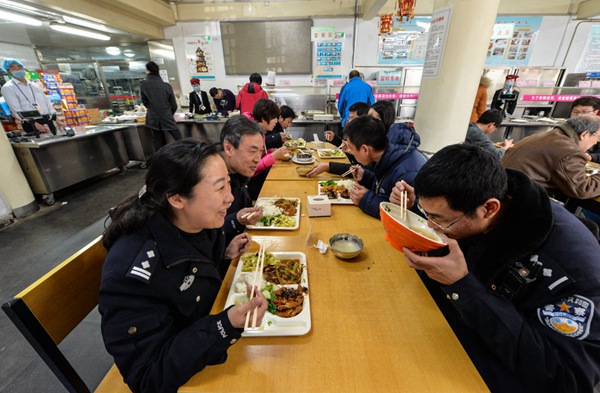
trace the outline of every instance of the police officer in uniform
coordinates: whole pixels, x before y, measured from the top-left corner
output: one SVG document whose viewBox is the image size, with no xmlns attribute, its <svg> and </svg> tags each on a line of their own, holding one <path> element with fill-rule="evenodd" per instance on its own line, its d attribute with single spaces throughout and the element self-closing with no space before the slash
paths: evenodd
<svg viewBox="0 0 600 393">
<path fill-rule="evenodd" d="M 390 200 L 398 202 L 398 191 L 409 190 L 409 206 L 415 204 L 427 218 L 430 227 L 447 236 L 448 252 L 446 256 L 422 256 L 404 249 L 408 265 L 423 272 L 422 278 L 471 359 L 492 392 L 592 392 L 600 379 L 600 247 L 590 232 L 578 219 L 557 203 L 550 200 L 544 189 L 521 172 L 504 168 L 492 154 L 476 146 L 464 144 L 448 146 L 435 154 L 422 168 L 414 181 L 414 191 L 405 183 L 397 183 Z M 416 193 L 418 204 L 413 203 Z"/>
<path fill-rule="evenodd" d="M 223 363 L 227 356 L 227 349 L 241 337 L 246 313 L 258 306 L 258 321 L 262 320 L 267 304 L 261 293 L 245 304 L 233 306 L 215 315 L 209 314 L 231 259 L 239 256 L 248 248 L 250 240 L 246 234 L 240 234 L 226 247 L 222 227 L 227 209 L 233 200 L 229 184 L 226 164 L 214 146 L 190 139 L 175 142 L 158 151 L 146 177 L 145 185 L 139 193 L 129 198 L 118 206 L 104 235 L 104 244 L 109 251 L 103 269 L 99 303 L 99 310 L 102 316 L 102 332 L 105 345 L 127 383 L 133 392 L 174 392 L 190 378 L 206 366 Z"/>
</svg>

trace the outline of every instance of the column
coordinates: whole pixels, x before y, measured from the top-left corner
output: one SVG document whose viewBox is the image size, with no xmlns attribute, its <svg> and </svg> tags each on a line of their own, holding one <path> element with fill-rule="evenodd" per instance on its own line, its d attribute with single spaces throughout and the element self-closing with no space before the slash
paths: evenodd
<svg viewBox="0 0 600 393">
<path fill-rule="evenodd" d="M 2 126 L 0 124 L 0 169 L 0 190 L 3 194 L 12 210 L 14 215 L 18 218 L 27 216 L 39 210 L 39 206 L 36 201 L 25 177 L 11 145 Z"/>
<path fill-rule="evenodd" d="M 438 76 L 432 79 L 422 78 L 415 118 L 415 128 L 421 137 L 421 150 L 429 153 L 433 153 L 448 145 L 464 141 L 475 98 L 478 85 L 483 69 L 487 51 L 500 0 L 434 0 L 433 13 L 447 7 L 451 8 L 450 22 Z"/>
</svg>

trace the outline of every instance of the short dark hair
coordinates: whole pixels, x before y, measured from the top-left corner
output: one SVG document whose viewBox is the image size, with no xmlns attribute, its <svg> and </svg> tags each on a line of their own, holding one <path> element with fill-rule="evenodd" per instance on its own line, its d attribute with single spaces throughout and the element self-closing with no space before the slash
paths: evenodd
<svg viewBox="0 0 600 393">
<path fill-rule="evenodd" d="M 260 98 L 254 105 L 252 111 L 252 115 L 255 121 L 258 122 L 264 121 L 269 122 L 273 119 L 277 119 L 280 114 L 280 110 L 276 103 L 269 99 Z"/>
<path fill-rule="evenodd" d="M 159 73 L 159 67 L 155 62 L 151 61 L 146 64 L 146 69 L 153 75 L 158 75 Z"/>
<path fill-rule="evenodd" d="M 594 110 L 598 111 L 599 109 L 600 111 L 600 99 L 596 97 L 590 96 L 584 96 L 578 98 L 572 102 L 571 110 L 576 106 L 592 106 Z"/>
<path fill-rule="evenodd" d="M 261 127 L 255 122 L 242 115 L 237 115 L 229 118 L 225 123 L 221 131 L 220 138 L 221 143 L 227 141 L 236 149 L 238 148 L 244 135 L 249 135 L 262 134 L 263 131 Z"/>
<path fill-rule="evenodd" d="M 290 107 L 286 105 L 282 105 L 280 108 L 280 115 L 283 119 L 290 118 L 294 119 L 298 117 L 297 116 L 293 109 Z"/>
<path fill-rule="evenodd" d="M 384 127 L 383 123 L 371 116 L 360 116 L 355 119 L 346 125 L 343 130 L 344 134 L 349 141 L 359 149 L 363 144 L 369 146 L 378 151 L 384 151 L 387 147 L 388 141 L 386 135 L 387 131 Z"/>
<path fill-rule="evenodd" d="M 378 114 L 387 132 L 391 126 L 395 121 L 395 109 L 393 103 L 390 101 L 377 101 L 369 108 L 375 110 Z"/>
<path fill-rule="evenodd" d="M 360 77 L 360 72 L 356 70 L 352 70 L 349 74 L 349 79 L 351 79 L 355 77 Z"/>
<path fill-rule="evenodd" d="M 477 208 L 490 198 L 496 198 L 501 201 L 505 201 L 508 185 L 507 174 L 499 159 L 478 146 L 464 143 L 446 146 L 431 157 L 423 166 L 418 173 L 414 182 L 415 194 L 419 197 L 429 198 L 444 197 L 451 209 L 462 212 L 468 216 L 472 216 Z"/>
<path fill-rule="evenodd" d="M 218 93 L 218 89 L 215 87 L 214 87 L 209 90 L 209 94 L 214 98 Z"/>
<path fill-rule="evenodd" d="M 486 110 L 479 118 L 476 123 L 484 124 L 486 125 L 492 123 L 497 127 L 499 127 L 503 121 L 503 117 L 501 112 L 495 109 L 489 109 L 491 110 Z"/>
<path fill-rule="evenodd" d="M 362 116 L 368 114 L 370 107 L 367 103 L 363 102 L 356 102 L 349 107 L 349 112 L 356 112 L 358 116 Z"/>
<path fill-rule="evenodd" d="M 258 73 L 252 73 L 249 78 L 249 81 L 253 83 L 256 83 L 260 85 L 262 84 L 262 76 Z"/>
</svg>

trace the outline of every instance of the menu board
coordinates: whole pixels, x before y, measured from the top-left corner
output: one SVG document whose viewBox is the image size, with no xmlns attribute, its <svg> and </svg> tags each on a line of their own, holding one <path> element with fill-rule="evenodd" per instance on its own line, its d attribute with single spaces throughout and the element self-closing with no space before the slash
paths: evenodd
<svg viewBox="0 0 600 393">
<path fill-rule="evenodd" d="M 343 36 L 339 33 L 334 33 L 331 40 L 320 40 L 315 42 L 316 60 L 315 75 L 315 79 L 337 79 L 342 78 L 342 40 Z"/>
<path fill-rule="evenodd" d="M 392 33 L 380 35 L 379 39 L 378 56 L 377 63 L 383 65 L 422 65 L 424 62 L 427 43 L 427 32 L 429 29 L 431 17 L 418 17 L 403 22 L 401 18 L 394 17 L 392 25 Z"/>
<path fill-rule="evenodd" d="M 541 25 L 542 17 L 508 17 L 497 17 L 493 32 L 489 43 L 485 65 L 490 66 L 500 65 L 505 66 L 518 66 L 527 65 L 529 61 L 534 43 Z"/>
<path fill-rule="evenodd" d="M 185 52 L 187 65 L 189 72 L 190 78 L 207 79 L 215 79 L 214 70 L 213 55 L 212 40 L 211 36 L 201 36 L 197 37 L 185 37 Z"/>
</svg>

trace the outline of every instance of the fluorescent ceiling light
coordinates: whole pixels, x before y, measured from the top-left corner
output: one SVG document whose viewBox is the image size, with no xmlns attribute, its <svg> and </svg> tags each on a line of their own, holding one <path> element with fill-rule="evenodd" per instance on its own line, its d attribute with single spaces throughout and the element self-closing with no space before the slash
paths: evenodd
<svg viewBox="0 0 600 393">
<path fill-rule="evenodd" d="M 37 8 L 29 6 L 28 5 L 15 2 L 7 0 L 0 0 L 0 5 L 5 5 L 13 9 L 14 10 L 22 10 L 36 12 L 40 12 Z"/>
<path fill-rule="evenodd" d="M 37 19 L 5 11 L 1 10 L 0 11 L 0 19 L 3 19 L 14 22 L 17 22 L 34 26 L 41 26 L 43 22 Z"/>
<path fill-rule="evenodd" d="M 69 34 L 77 35 L 95 39 L 107 41 L 111 39 L 110 36 L 98 33 L 93 32 L 86 30 L 60 24 L 55 24 L 53 23 L 49 25 L 51 29 Z"/>
<path fill-rule="evenodd" d="M 133 51 L 129 50 L 126 50 L 122 53 L 127 57 L 135 57 L 135 53 Z"/>
<path fill-rule="evenodd" d="M 112 46 L 110 47 L 108 47 L 105 49 L 108 54 L 116 56 L 117 55 L 121 54 L 121 52 L 120 48 Z"/>
<path fill-rule="evenodd" d="M 96 23 L 88 21 L 81 19 L 75 18 L 68 16 L 63 16 L 64 21 L 68 23 L 74 24 L 80 26 L 89 28 L 94 30 L 98 30 L 108 32 L 108 28 L 106 26 Z"/>
</svg>

